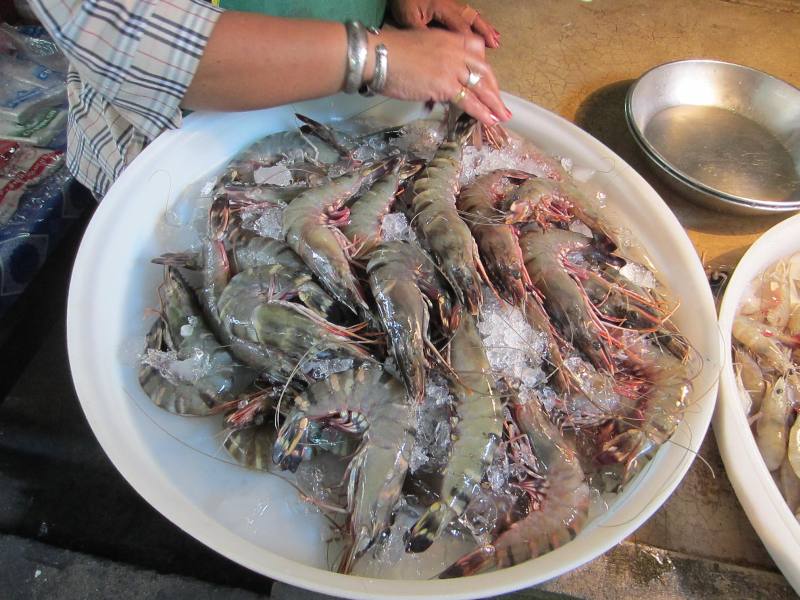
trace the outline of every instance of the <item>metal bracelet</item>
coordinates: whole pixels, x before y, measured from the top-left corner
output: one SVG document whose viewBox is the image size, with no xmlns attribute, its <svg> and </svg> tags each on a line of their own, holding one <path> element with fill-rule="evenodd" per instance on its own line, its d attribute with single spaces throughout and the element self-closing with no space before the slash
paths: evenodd
<svg viewBox="0 0 800 600">
<path fill-rule="evenodd" d="M 360 88 L 359 93 L 364 96 L 373 96 L 382 92 L 385 86 L 388 72 L 388 48 L 383 44 L 379 44 L 375 50 L 375 66 L 372 80 Z"/>
<path fill-rule="evenodd" d="M 367 59 L 368 48 L 366 28 L 359 21 L 347 21 L 345 25 L 347 33 L 347 59 L 345 84 L 344 91 L 349 94 L 357 93 L 362 84 L 364 71 Z"/>
</svg>

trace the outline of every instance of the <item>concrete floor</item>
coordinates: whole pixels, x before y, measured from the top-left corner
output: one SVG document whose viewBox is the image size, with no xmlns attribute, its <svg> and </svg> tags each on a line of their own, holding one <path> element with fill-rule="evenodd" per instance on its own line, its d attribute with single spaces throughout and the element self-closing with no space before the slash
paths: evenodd
<svg viewBox="0 0 800 600">
<path fill-rule="evenodd" d="M 109 463 L 86 424 L 71 387 L 64 340 L 64 307 L 70 260 L 40 283 L 36 292 L 53 296 L 26 316 L 48 324 L 37 338 L 38 350 L 25 367 L 4 375 L 17 382 L 0 407 L 0 598 L 201 597 L 321 598 L 258 576 L 222 558 L 178 530 L 142 501 Z M 489 54 L 502 88 L 572 120 L 608 145 L 649 180 L 678 216 L 698 249 L 717 265 L 732 266 L 756 237 L 776 219 L 736 219 L 696 208 L 660 184 L 649 171 L 628 134 L 622 116 L 622 102 L 629 84 L 647 69 L 670 60 L 693 57 L 715 58 L 754 66 L 800 86 L 800 1 L 794 0 L 542 0 L 476 1 L 472 2 L 502 32 L 502 48 Z M 700 450 L 708 465 L 697 461 L 670 500 L 627 542 L 594 561 L 543 586 L 503 597 L 507 600 L 546 598 L 789 598 L 795 596 L 770 559 L 741 510 L 725 474 L 711 434 Z M 15 346 L 3 344 L 4 358 L 13 357 Z M 75 253 L 75 244 L 63 250 L 67 258 Z"/>
<path fill-rule="evenodd" d="M 696 208 L 653 177 L 624 125 L 623 103 L 628 86 L 648 69 L 668 61 L 693 58 L 716 59 L 751 66 L 800 87 L 800 54 L 797 37 L 800 30 L 800 2 L 794 0 L 541 0 L 477 1 L 471 3 L 501 31 L 501 49 L 488 53 L 502 89 L 544 107 L 580 125 L 610 147 L 648 179 L 676 213 L 698 249 L 714 264 L 733 266 L 758 235 L 778 220 L 774 218 L 742 219 Z"/>
</svg>

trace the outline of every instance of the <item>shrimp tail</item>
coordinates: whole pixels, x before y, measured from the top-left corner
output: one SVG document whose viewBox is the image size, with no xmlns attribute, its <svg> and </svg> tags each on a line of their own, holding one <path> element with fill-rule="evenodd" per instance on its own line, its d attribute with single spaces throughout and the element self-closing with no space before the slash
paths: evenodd
<svg viewBox="0 0 800 600">
<path fill-rule="evenodd" d="M 316 137 L 336 150 L 342 156 L 348 159 L 352 159 L 352 154 L 351 150 L 344 146 L 332 128 L 300 113 L 295 113 L 295 117 L 305 125 L 300 126 L 300 131 L 304 134 L 309 134 Z"/>
<path fill-rule="evenodd" d="M 412 160 L 404 160 L 399 169 L 400 180 L 403 181 L 407 180 L 413 177 L 427 165 L 426 161 L 419 159 Z"/>
<path fill-rule="evenodd" d="M 440 535 L 445 526 L 450 520 L 452 509 L 447 505 L 441 502 L 435 502 L 428 509 L 418 520 L 407 534 L 406 540 L 406 552 L 418 553 L 427 550 Z"/>
<path fill-rule="evenodd" d="M 201 254 L 190 252 L 180 252 L 176 253 L 166 253 L 150 260 L 152 263 L 166 266 L 170 266 L 197 271 L 203 269 Z"/>
<path fill-rule="evenodd" d="M 496 561 L 495 557 L 496 553 L 494 546 L 489 545 L 480 547 L 462 557 L 438 575 L 438 579 L 446 579 L 460 577 L 477 574 L 495 565 Z"/>
<path fill-rule="evenodd" d="M 473 117 L 466 113 L 463 113 L 454 120 L 451 118 L 449 122 L 447 140 L 461 144 L 471 136 L 478 122 Z"/>
</svg>

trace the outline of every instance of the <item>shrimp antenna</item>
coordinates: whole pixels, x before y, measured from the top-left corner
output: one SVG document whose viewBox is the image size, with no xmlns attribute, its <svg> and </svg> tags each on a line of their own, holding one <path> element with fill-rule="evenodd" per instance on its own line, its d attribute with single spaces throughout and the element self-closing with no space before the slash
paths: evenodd
<svg viewBox="0 0 800 600">
<path fill-rule="evenodd" d="M 299 371 L 300 367 L 303 362 L 316 347 L 312 345 L 301 357 L 295 365 L 287 378 L 287 380 L 283 387 L 276 403 L 274 425 L 277 430 L 279 427 L 279 418 L 282 401 L 287 390 L 296 373 Z"/>
</svg>

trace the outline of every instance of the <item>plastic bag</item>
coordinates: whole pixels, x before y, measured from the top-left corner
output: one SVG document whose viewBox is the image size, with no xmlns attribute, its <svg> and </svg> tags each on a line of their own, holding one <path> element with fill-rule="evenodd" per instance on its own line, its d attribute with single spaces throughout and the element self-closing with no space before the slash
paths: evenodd
<svg viewBox="0 0 800 600">
<path fill-rule="evenodd" d="M 21 198 L 27 189 L 40 183 L 63 165 L 64 157 L 62 152 L 43 149 L 8 141 L 0 141 L 0 224 L 6 224 L 17 210 Z"/>
<path fill-rule="evenodd" d="M 45 36 L 39 37 L 24 34 L 4 22 L 0 27 L 0 51 L 13 54 L 19 58 L 29 60 L 44 66 L 53 71 L 66 73 L 68 66 L 68 62 L 52 40 Z"/>
<path fill-rule="evenodd" d="M 7 55 L 0 54 L 0 72 L 5 78 L 9 77 L 41 89 L 47 89 L 57 85 L 64 85 L 64 73 L 54 71 L 45 66 L 35 62 Z"/>
<path fill-rule="evenodd" d="M 0 80 L 0 119 L 16 123 L 22 123 L 30 120 L 46 109 L 66 103 L 66 88 L 62 80 L 53 79 L 44 87 L 27 79 L 19 79 L 6 73 L 0 63 L 0 72 L 3 76 Z M 35 63 L 29 63 L 34 68 L 40 66 Z"/>
<path fill-rule="evenodd" d="M 64 131 L 68 115 L 67 109 L 62 107 L 54 107 L 37 114 L 32 118 L 22 123 L 11 122 L 0 119 L 0 138 L 13 141 L 24 142 L 39 146 L 52 146 L 55 139 Z"/>
</svg>

